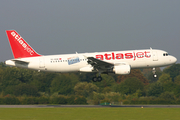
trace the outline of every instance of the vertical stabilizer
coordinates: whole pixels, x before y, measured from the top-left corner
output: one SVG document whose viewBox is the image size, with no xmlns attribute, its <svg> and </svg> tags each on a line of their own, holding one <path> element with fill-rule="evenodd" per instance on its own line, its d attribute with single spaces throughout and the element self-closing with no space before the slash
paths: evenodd
<svg viewBox="0 0 180 120">
<path fill-rule="evenodd" d="M 36 52 L 35 51 L 20 35 L 14 30 L 6 30 L 7 36 L 9 40 L 10 45 L 14 56 L 14 58 L 20 58 L 31 57 L 42 56 L 40 55 Z"/>
</svg>

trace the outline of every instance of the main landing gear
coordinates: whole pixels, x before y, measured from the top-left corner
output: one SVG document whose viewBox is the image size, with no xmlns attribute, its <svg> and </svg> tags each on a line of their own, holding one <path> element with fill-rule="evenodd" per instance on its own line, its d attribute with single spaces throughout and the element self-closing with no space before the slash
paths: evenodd
<svg viewBox="0 0 180 120">
<path fill-rule="evenodd" d="M 155 68 L 152 69 L 153 77 L 156 78 L 157 78 L 157 76 Z"/>
<path fill-rule="evenodd" d="M 100 71 L 98 77 L 96 77 L 96 76 L 92 78 L 93 83 L 94 82 L 97 82 L 98 80 L 98 82 L 102 81 L 101 73 Z"/>
<path fill-rule="evenodd" d="M 102 81 L 102 77 L 100 76 L 96 77 L 93 77 L 92 80 L 93 82 L 97 82 L 98 80 L 98 82 Z"/>
</svg>

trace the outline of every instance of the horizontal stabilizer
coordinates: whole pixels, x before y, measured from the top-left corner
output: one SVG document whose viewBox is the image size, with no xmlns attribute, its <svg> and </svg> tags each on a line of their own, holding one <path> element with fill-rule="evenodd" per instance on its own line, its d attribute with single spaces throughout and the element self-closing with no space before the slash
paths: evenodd
<svg viewBox="0 0 180 120">
<path fill-rule="evenodd" d="M 14 59 L 11 61 L 14 61 L 16 63 L 25 65 L 29 64 L 29 62 L 20 60 L 18 59 Z"/>
</svg>

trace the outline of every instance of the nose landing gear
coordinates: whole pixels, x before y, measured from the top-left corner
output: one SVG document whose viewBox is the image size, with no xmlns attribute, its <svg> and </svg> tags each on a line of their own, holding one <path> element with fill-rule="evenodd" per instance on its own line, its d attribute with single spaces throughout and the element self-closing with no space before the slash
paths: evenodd
<svg viewBox="0 0 180 120">
<path fill-rule="evenodd" d="M 156 78 L 157 78 L 157 76 L 155 68 L 152 69 L 153 77 Z"/>
</svg>

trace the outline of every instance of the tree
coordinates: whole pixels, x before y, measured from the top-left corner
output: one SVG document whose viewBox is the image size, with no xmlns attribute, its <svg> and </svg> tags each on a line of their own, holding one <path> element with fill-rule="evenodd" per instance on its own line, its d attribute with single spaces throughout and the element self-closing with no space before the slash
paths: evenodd
<svg viewBox="0 0 180 120">
<path fill-rule="evenodd" d="M 75 104 L 87 104 L 87 101 L 85 97 L 76 96 L 78 97 L 75 99 Z"/>
<path fill-rule="evenodd" d="M 165 83 L 172 82 L 172 79 L 169 74 L 167 74 L 163 73 L 159 78 L 158 82 L 160 82 L 164 84 Z"/>
<path fill-rule="evenodd" d="M 159 97 L 165 100 L 175 100 L 175 96 L 173 92 L 169 92 L 167 91 L 163 93 L 159 96 Z"/>
<path fill-rule="evenodd" d="M 162 83 L 158 82 L 154 82 L 156 83 L 153 83 L 148 86 L 147 93 L 148 96 L 154 96 L 158 97 L 163 91 L 163 88 Z"/>
<path fill-rule="evenodd" d="M 173 64 L 173 65 L 164 69 L 163 72 L 169 74 L 173 81 L 174 81 L 174 78 L 179 75 L 180 75 L 180 64 Z"/>
<path fill-rule="evenodd" d="M 116 83 L 113 77 L 109 75 L 105 74 L 102 74 L 102 81 L 100 82 L 96 82 L 92 83 L 95 84 L 98 88 L 99 86 L 99 92 L 102 92 L 106 87 L 110 87 L 111 88 L 115 83 L 116 85 Z"/>
<path fill-rule="evenodd" d="M 57 76 L 58 76 L 58 73 L 54 73 L 42 72 L 34 72 L 33 75 L 33 81 L 30 83 L 34 85 L 38 88 L 38 91 L 43 92 L 50 93 L 50 89 L 52 80 Z"/>
<path fill-rule="evenodd" d="M 18 78 L 20 78 L 19 68 L 12 67 L 11 69 L 11 67 L 7 67 L 3 72 L 2 78 L 2 82 L 3 86 L 7 87 L 9 85 L 17 85 L 21 83 L 21 80 L 20 82 Z"/>
<path fill-rule="evenodd" d="M 167 82 L 162 84 L 163 86 L 163 91 L 167 91 L 171 92 L 175 90 L 173 89 L 175 89 L 177 85 L 171 81 L 169 81 Z"/>
<path fill-rule="evenodd" d="M 74 91 L 76 95 L 87 97 L 92 95 L 94 93 L 92 92 L 97 92 L 99 88 L 94 84 L 93 83 L 81 82 L 79 83 L 77 83 L 74 88 Z"/>
<path fill-rule="evenodd" d="M 13 94 L 17 96 L 27 95 L 28 96 L 38 96 L 38 90 L 34 85 L 26 84 L 20 84 L 14 87 L 14 89 Z"/>
<path fill-rule="evenodd" d="M 180 85 L 178 85 L 176 84 L 175 88 L 173 90 L 174 93 L 177 98 L 179 97 L 180 99 Z"/>
<path fill-rule="evenodd" d="M 0 68 L 4 68 L 7 67 L 3 62 L 0 62 Z"/>
<path fill-rule="evenodd" d="M 139 69 L 132 69 L 130 74 L 128 75 L 120 75 L 117 77 L 117 81 L 115 82 L 120 83 L 123 81 L 127 78 L 131 77 L 135 77 L 142 81 L 144 84 L 144 85 L 148 85 L 149 81 L 148 83 L 147 77 L 146 79 Z"/>
<path fill-rule="evenodd" d="M 75 85 L 75 83 L 76 85 L 78 81 L 79 82 L 78 78 L 75 74 L 71 73 L 72 74 L 60 74 L 55 77 L 51 83 L 51 85 L 50 89 L 51 93 L 58 92 L 60 94 L 67 95 L 72 94 L 74 93 L 74 89 L 73 89 Z"/>
<path fill-rule="evenodd" d="M 171 92 L 175 94 L 173 95 L 176 95 L 178 98 L 180 95 L 180 85 L 175 83 L 171 81 L 170 82 L 164 83 L 163 86 L 163 91 Z"/>
<path fill-rule="evenodd" d="M 116 87 L 115 92 L 117 92 L 125 94 L 132 94 L 136 92 L 137 90 L 141 90 L 141 92 L 144 88 L 144 85 L 142 81 L 135 77 L 130 77 L 132 78 L 128 78 L 126 79 L 118 85 Z"/>
<path fill-rule="evenodd" d="M 116 92 L 110 92 L 105 94 L 105 100 L 107 97 L 107 99 L 111 101 L 109 102 L 119 102 L 119 101 L 122 97 L 120 93 Z"/>
<path fill-rule="evenodd" d="M 180 75 L 179 75 L 175 77 L 174 82 L 176 84 L 180 85 Z"/>
<path fill-rule="evenodd" d="M 103 100 L 105 97 L 105 95 L 101 93 L 93 92 L 93 104 L 98 105 L 96 104 L 100 104 L 100 100 Z"/>
<path fill-rule="evenodd" d="M 113 90 L 111 88 L 107 86 L 107 87 L 104 88 L 102 92 L 105 93 L 109 93 Z"/>
<path fill-rule="evenodd" d="M 57 96 L 55 96 L 51 97 L 50 102 L 52 104 L 67 104 L 67 98 L 66 100 L 65 96 L 61 95 Z"/>
</svg>

